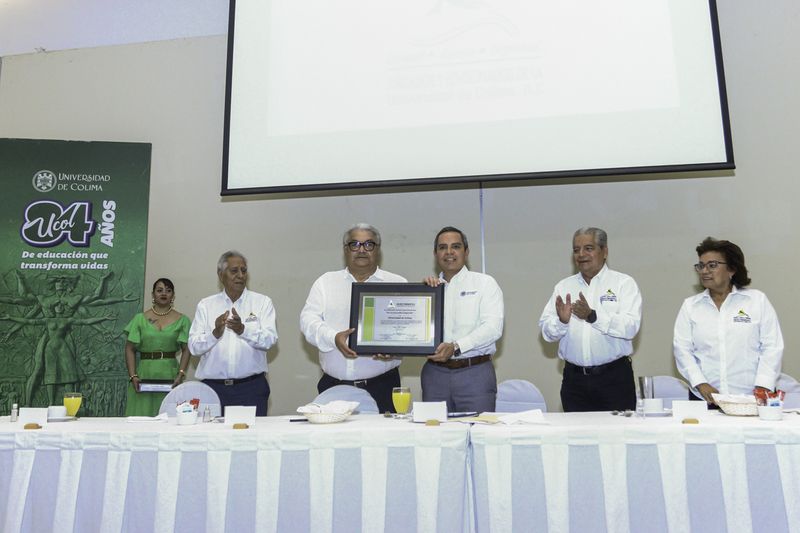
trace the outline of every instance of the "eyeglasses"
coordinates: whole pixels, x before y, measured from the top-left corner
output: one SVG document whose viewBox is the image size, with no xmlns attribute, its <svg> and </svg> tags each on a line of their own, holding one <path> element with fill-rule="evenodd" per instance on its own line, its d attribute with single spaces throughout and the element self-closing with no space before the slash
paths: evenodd
<svg viewBox="0 0 800 533">
<path fill-rule="evenodd" d="M 377 245 L 377 243 L 371 240 L 368 240 L 363 242 L 359 241 L 350 241 L 345 244 L 351 251 L 358 251 L 362 246 L 365 251 L 373 251 Z"/>
<path fill-rule="evenodd" d="M 697 272 L 702 272 L 707 266 L 711 272 L 717 269 L 719 265 L 724 264 L 728 264 L 725 262 L 713 260 L 706 263 L 700 262 L 693 265 Z"/>
</svg>

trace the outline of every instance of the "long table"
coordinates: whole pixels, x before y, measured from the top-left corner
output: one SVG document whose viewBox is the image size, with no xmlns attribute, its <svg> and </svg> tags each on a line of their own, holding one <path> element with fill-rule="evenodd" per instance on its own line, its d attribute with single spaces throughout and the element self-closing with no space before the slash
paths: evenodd
<svg viewBox="0 0 800 533">
<path fill-rule="evenodd" d="M 254 428 L 239 431 L 214 423 L 184 426 L 163 422 L 130 423 L 122 419 L 85 418 L 74 422 L 52 423 L 42 430 L 24 430 L 0 419 L 0 531 L 113 532 L 230 531 L 237 532 L 466 531 L 472 529 L 468 479 L 469 426 L 455 423 L 432 427 L 362 414 L 339 424 L 323 425 L 290 422 L 286 417 L 258 418 Z"/>
<path fill-rule="evenodd" d="M 130 423 L 122 419 L 87 419 L 50 425 L 43 430 L 26 431 L 0 418 L 0 531 L 114 532 L 127 531 L 336 532 L 340 531 L 501 532 L 520 531 L 639 532 L 738 531 L 800 532 L 800 416 L 788 415 L 779 423 L 712 413 L 698 425 L 682 425 L 669 418 L 626 418 L 605 413 L 545 414 L 547 425 L 473 426 L 454 422 L 432 427 L 371 415 L 358 415 L 340 424 L 322 425 L 290 422 L 284 417 L 258 418 L 254 428 L 234 431 L 219 424 Z"/>
<path fill-rule="evenodd" d="M 473 426 L 471 433 L 473 482 L 475 494 L 475 527 L 478 532 L 540 531 L 617 532 L 795 532 L 800 532 L 800 415 L 786 414 L 783 421 L 767 422 L 754 417 L 732 417 L 712 411 L 697 425 L 684 425 L 670 418 L 627 418 L 604 413 L 546 414 L 549 425 L 523 426 Z"/>
</svg>

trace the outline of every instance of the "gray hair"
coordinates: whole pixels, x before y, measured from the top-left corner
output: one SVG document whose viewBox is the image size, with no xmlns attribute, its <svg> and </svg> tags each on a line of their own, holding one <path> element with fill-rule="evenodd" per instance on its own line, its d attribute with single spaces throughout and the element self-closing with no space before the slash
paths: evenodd
<svg viewBox="0 0 800 533">
<path fill-rule="evenodd" d="M 381 244 L 381 237 L 379 231 L 373 226 L 369 224 L 365 223 L 357 223 L 344 232 L 343 237 L 343 245 L 347 245 L 347 244 L 350 239 L 352 232 L 359 230 L 367 231 L 371 233 L 376 244 L 379 245 Z"/>
<path fill-rule="evenodd" d="M 596 244 L 602 248 L 606 248 L 608 239 L 606 231 L 602 229 L 594 227 L 587 227 L 576 230 L 573 236 L 573 240 L 580 235 L 592 235 Z"/>
<path fill-rule="evenodd" d="M 217 273 L 223 272 L 227 267 L 228 260 L 232 257 L 240 257 L 247 265 L 247 260 L 245 256 L 239 252 L 234 250 L 229 250 L 222 254 L 219 259 L 217 266 Z"/>
</svg>

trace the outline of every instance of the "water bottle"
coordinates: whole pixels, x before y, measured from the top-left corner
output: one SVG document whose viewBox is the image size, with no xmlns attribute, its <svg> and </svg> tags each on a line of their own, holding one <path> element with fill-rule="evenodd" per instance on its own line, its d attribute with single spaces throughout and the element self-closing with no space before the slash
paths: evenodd
<svg viewBox="0 0 800 533">
<path fill-rule="evenodd" d="M 18 404 L 14 403 L 11 408 L 10 417 L 10 422 L 16 422 L 18 419 Z"/>
<path fill-rule="evenodd" d="M 203 422 L 210 422 L 212 421 L 212 417 L 211 413 L 210 406 L 205 406 L 205 408 L 203 414 L 203 419 L 202 417 Z"/>
</svg>

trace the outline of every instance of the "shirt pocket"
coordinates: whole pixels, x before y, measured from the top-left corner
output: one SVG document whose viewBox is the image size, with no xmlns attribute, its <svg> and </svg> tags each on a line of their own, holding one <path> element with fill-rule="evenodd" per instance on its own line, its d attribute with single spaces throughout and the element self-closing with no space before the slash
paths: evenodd
<svg viewBox="0 0 800 533">
<path fill-rule="evenodd" d="M 604 295 L 600 301 L 600 308 L 604 313 L 609 314 L 614 314 L 618 313 L 620 308 L 620 304 L 617 297 L 610 298 Z"/>
<path fill-rule="evenodd" d="M 480 321 L 480 304 L 481 300 L 479 291 L 476 289 L 464 289 L 457 294 L 457 327 L 467 328 L 471 331 Z"/>
<path fill-rule="evenodd" d="M 760 324 L 756 319 L 752 318 L 748 321 L 734 321 L 730 329 L 732 338 L 729 347 L 733 349 L 735 354 L 741 357 L 747 358 L 751 363 L 757 361 L 761 351 Z"/>
</svg>

